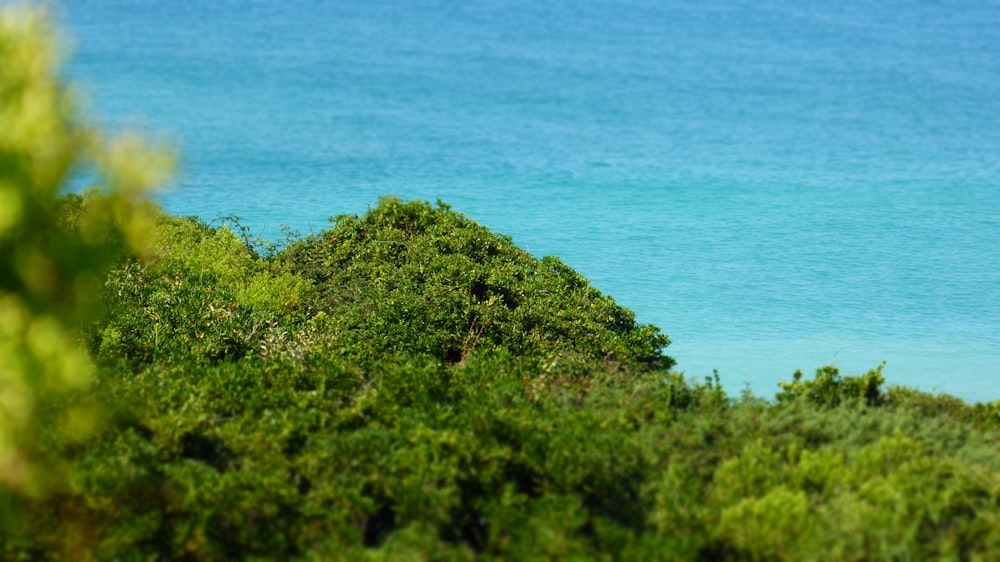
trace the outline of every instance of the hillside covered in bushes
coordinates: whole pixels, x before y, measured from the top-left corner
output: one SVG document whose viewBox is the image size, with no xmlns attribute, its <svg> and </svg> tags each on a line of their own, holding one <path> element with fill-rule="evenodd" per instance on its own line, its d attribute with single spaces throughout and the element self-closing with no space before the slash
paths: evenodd
<svg viewBox="0 0 1000 562">
<path fill-rule="evenodd" d="M 797 373 L 772 396 L 726 396 L 717 379 L 693 380 L 674 370 L 666 334 L 636 318 L 555 257 L 535 258 L 447 206 L 385 198 L 363 216 L 339 216 L 325 232 L 273 246 L 247 237 L 236 221 L 223 225 L 163 214 L 144 198 L 169 167 L 169 153 L 128 134 L 108 139 L 79 116 L 58 76 L 50 29 L 38 14 L 5 7 L 0 18 L 0 506 L 0 556 L 20 560 L 994 560 L 1000 547 L 1000 403 L 977 404 L 885 384 L 880 368 L 848 377 L 827 365 L 810 377 Z M 68 176 L 78 168 L 96 169 L 104 190 L 62 196 Z"/>
<path fill-rule="evenodd" d="M 832 366 L 790 381 L 773 400 L 726 396 L 716 381 L 693 382 L 670 370 L 666 336 L 635 318 L 554 257 L 537 260 L 448 207 L 386 199 L 362 217 L 339 217 L 332 229 L 268 252 L 226 228 L 159 214 L 151 257 L 136 259 L 124 251 L 103 285 L 104 312 L 84 330 L 86 343 L 97 364 L 97 383 L 85 399 L 98 402 L 104 417 L 98 432 L 81 444 L 52 433 L 48 446 L 70 478 L 65 490 L 21 505 L 24 516 L 7 553 L 89 553 L 97 559 L 628 559 L 885 559 L 990 556 L 1000 550 L 1000 429 L 996 408 L 884 385 L 880 371 L 844 378 Z M 66 229 L 90 202 L 76 195 L 63 202 Z"/>
</svg>

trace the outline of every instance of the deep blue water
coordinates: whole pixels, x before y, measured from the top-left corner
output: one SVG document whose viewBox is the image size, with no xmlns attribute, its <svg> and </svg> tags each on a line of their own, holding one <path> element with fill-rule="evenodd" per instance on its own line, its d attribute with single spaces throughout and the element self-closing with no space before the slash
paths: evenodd
<svg viewBox="0 0 1000 562">
<path fill-rule="evenodd" d="M 607 293 L 671 335 L 678 369 L 699 378 L 717 369 L 728 388 L 771 396 L 777 381 L 834 361 L 845 373 L 856 374 L 885 362 L 888 381 L 980 400 L 1000 398 L 1000 3 L 986 0 L 942 2 L 757 0 L 752 2 L 609 0 L 420 1 L 220 0 L 209 2 L 150 0 L 64 0 L 56 13 L 75 41 L 69 74 L 84 84 L 93 108 L 110 127 L 135 122 L 177 138 L 184 160 L 172 191 L 158 196 L 168 211 L 210 218 L 234 213 L 265 236 L 276 237 L 281 223 L 306 233 L 323 229 L 331 215 L 362 212 L 384 195 L 444 201 L 537 255 L 556 254 Z"/>
</svg>

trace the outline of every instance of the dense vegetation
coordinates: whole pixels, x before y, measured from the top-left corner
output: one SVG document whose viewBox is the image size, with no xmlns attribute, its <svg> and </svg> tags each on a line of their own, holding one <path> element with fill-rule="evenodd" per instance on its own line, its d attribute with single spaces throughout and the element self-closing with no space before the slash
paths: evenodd
<svg viewBox="0 0 1000 562">
<path fill-rule="evenodd" d="M 99 402 L 107 416 L 99 434 L 80 444 L 53 433 L 48 446 L 61 458 L 70 483 L 42 500 L 23 500 L 21 525 L 9 536 L 8 553 L 88 553 L 96 558 L 535 559 L 884 559 L 991 556 L 1000 550 L 1000 429 L 996 408 L 884 385 L 880 371 L 844 378 L 831 366 L 787 383 L 773 401 L 725 395 L 715 380 L 697 384 L 665 369 L 664 339 L 555 259 L 536 260 L 450 209 L 388 199 L 362 217 L 341 217 L 331 229 L 264 256 L 228 228 L 213 228 L 192 219 L 158 215 L 153 259 L 122 258 L 104 283 L 105 312 L 85 330 L 87 346 L 98 362 L 98 380 L 88 400 Z M 69 230 L 88 199 L 73 195 L 61 206 Z"/>
<path fill-rule="evenodd" d="M 276 248 L 241 237 L 241 230 L 152 212 L 119 186 L 125 164 L 110 165 L 110 193 L 59 197 L 30 183 L 41 146 L 15 151 L 0 143 L 2 198 L 35 196 L 27 212 L 0 216 L 0 301 L 21 323 L 1 325 L 0 356 L 0 551 L 6 559 L 189 560 L 241 559 L 390 560 L 811 560 L 996 559 L 1000 550 L 1000 404 L 978 404 L 886 385 L 880 370 L 847 377 L 828 365 L 811 378 L 795 375 L 773 399 L 726 396 L 716 380 L 692 381 L 673 371 L 665 334 L 643 324 L 556 258 L 536 259 L 446 206 L 386 199 L 362 217 L 342 216 L 326 231 Z M 39 282 L 28 264 L 51 264 L 59 284 Z M 2 27 L 0 54 L 10 53 L 18 35 Z"/>
</svg>

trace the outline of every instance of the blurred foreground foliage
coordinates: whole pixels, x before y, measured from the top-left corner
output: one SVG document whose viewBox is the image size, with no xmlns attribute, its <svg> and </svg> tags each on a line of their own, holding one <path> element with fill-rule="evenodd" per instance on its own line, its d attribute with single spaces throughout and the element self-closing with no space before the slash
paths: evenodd
<svg viewBox="0 0 1000 562">
<path fill-rule="evenodd" d="M 97 422 L 97 413 L 83 401 L 62 402 L 86 389 L 93 373 L 90 359 L 78 343 L 79 324 L 93 314 L 105 270 L 123 250 L 142 256 L 151 224 L 152 208 L 141 195 L 164 177 L 171 163 L 166 151 L 152 149 L 136 136 L 127 134 L 108 140 L 78 115 L 73 94 L 58 80 L 58 48 L 44 14 L 5 4 L 0 7 L 0 519 L 10 516 L 10 498 L 17 495 L 38 496 L 61 484 L 56 464 L 42 444 L 42 431 L 59 432 L 64 438 L 83 439 Z M 92 193 L 70 213 L 63 212 L 59 194 L 68 176 L 83 167 L 96 171 L 106 189 L 101 193 Z"/>
<path fill-rule="evenodd" d="M 5 559 L 146 560 L 297 559 L 308 560 L 812 560 L 995 559 L 1000 549 L 1000 423 L 997 404 L 968 404 L 954 398 L 885 385 L 880 368 L 859 376 L 843 376 L 831 365 L 783 384 L 775 400 L 726 396 L 716 380 L 694 381 L 670 370 L 666 336 L 643 324 L 556 258 L 537 260 L 446 206 L 386 199 L 362 217 L 339 217 L 330 230 L 268 253 L 231 230 L 157 212 L 131 195 L 123 176 L 107 176 L 110 194 L 55 197 L 64 174 L 36 184 L 28 162 L 51 153 L 49 143 L 18 149 L 3 136 L 3 196 L 24 206 L 0 208 L 0 278 L 4 309 L 0 495 L 4 503 L 0 551 Z M 31 487 L 24 475 L 49 471 L 53 485 Z M 0 49 L 5 74 L 11 34 L 5 18 Z M 34 263 L 47 264 L 46 275 L 32 275 Z M 4 120 L 17 113 L 4 97 Z"/>
</svg>

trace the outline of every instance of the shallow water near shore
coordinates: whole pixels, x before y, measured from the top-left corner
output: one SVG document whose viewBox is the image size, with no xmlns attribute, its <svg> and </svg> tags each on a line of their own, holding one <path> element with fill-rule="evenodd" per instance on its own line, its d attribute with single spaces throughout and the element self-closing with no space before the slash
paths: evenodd
<svg viewBox="0 0 1000 562">
<path fill-rule="evenodd" d="M 147 129 L 168 131 L 180 140 L 184 162 L 173 188 L 157 197 L 168 211 L 210 219 L 234 213 L 256 233 L 276 239 L 283 224 L 305 234 L 325 229 L 331 215 L 363 212 L 383 195 L 443 201 L 537 255 L 558 255 L 600 289 L 668 333 L 679 370 L 699 378 L 717 369 L 728 390 L 772 396 L 778 381 L 832 362 L 851 375 L 885 364 L 888 381 L 976 400 L 1000 400 L 1000 5 L 984 2 L 842 2 L 663 3 L 626 0 L 579 2 L 379 2 L 309 0 L 189 3 L 130 0 L 73 0 L 55 10 L 75 42 L 68 74 L 82 82 L 97 114 L 113 127 L 140 116 Z"/>
</svg>

